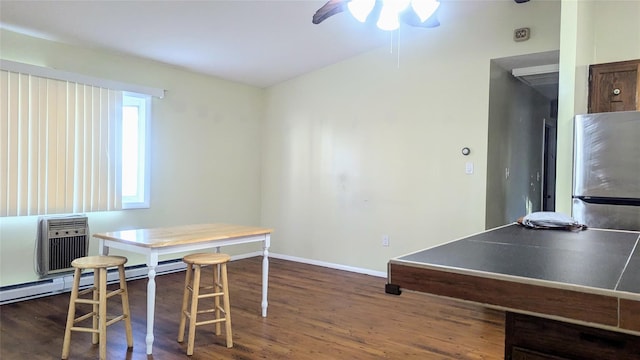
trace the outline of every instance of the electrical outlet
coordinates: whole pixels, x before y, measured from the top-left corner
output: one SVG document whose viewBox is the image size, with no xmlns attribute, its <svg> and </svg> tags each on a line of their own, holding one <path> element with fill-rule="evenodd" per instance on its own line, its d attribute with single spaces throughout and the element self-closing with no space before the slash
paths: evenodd
<svg viewBox="0 0 640 360">
<path fill-rule="evenodd" d="M 382 238 L 382 246 L 387 247 L 389 246 L 389 235 L 383 235 Z"/>
</svg>

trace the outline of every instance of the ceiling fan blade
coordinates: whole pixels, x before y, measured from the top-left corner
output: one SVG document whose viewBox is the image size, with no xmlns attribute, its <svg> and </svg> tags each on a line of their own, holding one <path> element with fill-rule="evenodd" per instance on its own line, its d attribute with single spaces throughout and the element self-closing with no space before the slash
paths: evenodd
<svg viewBox="0 0 640 360">
<path fill-rule="evenodd" d="M 330 0 L 319 9 L 316 12 L 313 16 L 313 21 L 312 19 L 313 24 L 319 24 L 326 19 L 336 14 L 343 12 L 346 8 L 346 3 L 351 0 Z"/>
</svg>

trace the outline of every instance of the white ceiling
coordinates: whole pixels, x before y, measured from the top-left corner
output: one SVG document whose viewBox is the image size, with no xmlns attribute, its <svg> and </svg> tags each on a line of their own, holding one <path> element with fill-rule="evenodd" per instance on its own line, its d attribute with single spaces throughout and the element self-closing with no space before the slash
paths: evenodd
<svg viewBox="0 0 640 360">
<path fill-rule="evenodd" d="M 91 47 L 97 47 L 155 60 L 190 70 L 261 87 L 266 87 L 331 64 L 389 43 L 391 34 L 360 23 L 346 13 L 337 14 L 318 25 L 311 24 L 312 16 L 326 1 L 322 0 L 290 1 L 261 0 L 245 1 L 108 1 L 100 0 L 64 1 L 23 1 L 1 0 L 0 5 L 0 26 L 9 30 L 51 40 Z M 404 35 L 408 37 L 410 32 L 429 31 L 429 29 L 411 28 Z"/>
</svg>

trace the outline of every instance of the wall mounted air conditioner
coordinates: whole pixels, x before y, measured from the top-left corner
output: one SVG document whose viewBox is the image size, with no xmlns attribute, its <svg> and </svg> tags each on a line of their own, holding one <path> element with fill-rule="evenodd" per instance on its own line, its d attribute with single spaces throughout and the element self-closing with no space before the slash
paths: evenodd
<svg viewBox="0 0 640 360">
<path fill-rule="evenodd" d="M 87 256 L 89 244 L 89 234 L 88 217 L 81 215 L 72 215 L 70 216 L 46 217 L 39 217 L 38 222 L 36 245 L 36 269 L 41 278 L 60 273 L 68 272 L 73 270 L 71 263 L 75 258 Z"/>
</svg>

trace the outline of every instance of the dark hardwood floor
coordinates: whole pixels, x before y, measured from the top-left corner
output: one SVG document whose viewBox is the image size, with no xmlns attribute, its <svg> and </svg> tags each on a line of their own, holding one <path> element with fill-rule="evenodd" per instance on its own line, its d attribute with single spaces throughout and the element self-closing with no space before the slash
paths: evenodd
<svg viewBox="0 0 640 360">
<path fill-rule="evenodd" d="M 225 348 L 224 336 L 215 337 L 212 326 L 202 326 L 197 329 L 193 359 L 453 359 L 502 359 L 504 355 L 504 313 L 474 305 L 407 292 L 399 296 L 384 294 L 385 279 L 277 259 L 270 260 L 269 306 L 267 319 L 260 316 L 261 284 L 261 257 L 230 262 L 229 273 L 234 348 Z M 181 344 L 176 341 L 184 272 L 157 276 L 157 290 L 154 353 L 151 358 L 145 355 L 146 311 L 146 279 L 128 282 L 134 334 L 133 351 L 127 351 L 123 322 L 108 327 L 107 343 L 108 359 L 154 359 L 159 360 L 186 359 L 186 342 Z M 69 297 L 68 293 L 0 306 L 0 360 L 14 360 L 60 359 Z M 90 334 L 73 332 L 70 359 L 98 359 L 98 345 L 91 345 Z"/>
</svg>

